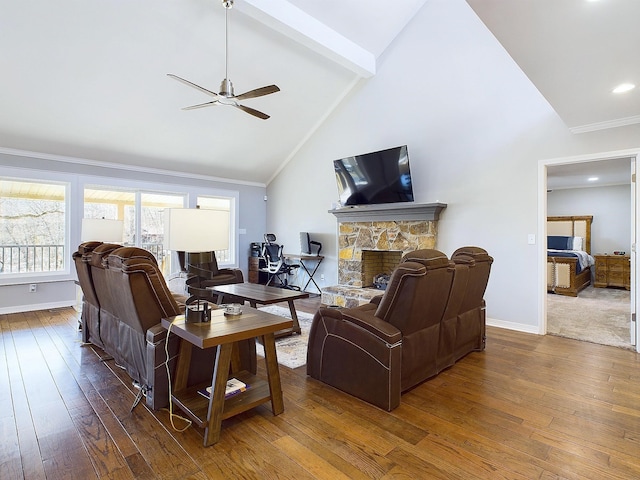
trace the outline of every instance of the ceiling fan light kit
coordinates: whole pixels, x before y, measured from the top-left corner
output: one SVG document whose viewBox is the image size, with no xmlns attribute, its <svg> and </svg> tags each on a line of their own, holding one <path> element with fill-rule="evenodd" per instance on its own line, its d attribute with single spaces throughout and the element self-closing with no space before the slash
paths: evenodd
<svg viewBox="0 0 640 480">
<path fill-rule="evenodd" d="M 221 0 L 225 10 L 225 78 L 221 81 L 219 92 L 214 92 L 191 82 L 174 74 L 167 74 L 168 76 L 202 92 L 214 98 L 214 100 L 207 102 L 190 106 L 184 107 L 183 110 L 189 110 L 218 105 L 223 105 L 232 106 L 263 120 L 270 118 L 270 116 L 264 113 L 249 107 L 239 104 L 238 101 L 267 95 L 281 91 L 276 85 L 271 85 L 255 89 L 236 96 L 234 92 L 233 84 L 229 78 L 228 71 L 228 12 L 233 6 L 234 0 Z"/>
</svg>

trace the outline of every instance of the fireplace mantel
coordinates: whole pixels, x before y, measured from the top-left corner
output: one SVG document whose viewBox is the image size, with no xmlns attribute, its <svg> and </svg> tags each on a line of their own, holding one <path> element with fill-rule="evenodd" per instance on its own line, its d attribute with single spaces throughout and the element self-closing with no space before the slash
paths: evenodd
<svg viewBox="0 0 640 480">
<path fill-rule="evenodd" d="M 383 221 L 406 220 L 417 220 L 438 221 L 440 212 L 448 205 L 443 203 L 416 204 L 412 203 L 397 203 L 395 204 L 387 204 L 345 207 L 331 210 L 327 212 L 334 214 L 340 222 L 370 222 Z"/>
</svg>

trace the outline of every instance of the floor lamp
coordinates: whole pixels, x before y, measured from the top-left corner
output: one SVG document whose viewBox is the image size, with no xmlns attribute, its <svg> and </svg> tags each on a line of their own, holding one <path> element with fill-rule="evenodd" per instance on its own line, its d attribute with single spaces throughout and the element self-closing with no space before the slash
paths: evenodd
<svg viewBox="0 0 640 480">
<path fill-rule="evenodd" d="M 191 264 L 197 265 L 204 262 L 213 255 L 215 250 L 225 250 L 229 248 L 229 213 L 225 211 L 202 209 L 171 208 L 165 210 L 164 226 L 165 230 L 165 240 L 168 250 L 185 252 L 185 265 L 188 271 Z M 187 301 L 185 316 L 185 322 L 201 322 L 210 320 L 209 303 L 198 295 L 193 295 Z"/>
</svg>

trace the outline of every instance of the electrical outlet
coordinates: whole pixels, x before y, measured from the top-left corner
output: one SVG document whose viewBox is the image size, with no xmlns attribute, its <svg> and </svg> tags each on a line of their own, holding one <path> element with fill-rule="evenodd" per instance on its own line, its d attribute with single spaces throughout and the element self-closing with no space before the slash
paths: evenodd
<svg viewBox="0 0 640 480">
<path fill-rule="evenodd" d="M 37 284 L 30 284 L 29 287 L 29 292 L 31 293 L 35 293 L 37 290 Z"/>
</svg>

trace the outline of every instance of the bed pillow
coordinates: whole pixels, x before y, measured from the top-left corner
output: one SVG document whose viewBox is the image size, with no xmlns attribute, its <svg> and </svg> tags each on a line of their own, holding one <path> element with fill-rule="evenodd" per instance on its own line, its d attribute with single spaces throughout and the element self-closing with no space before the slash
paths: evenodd
<svg viewBox="0 0 640 480">
<path fill-rule="evenodd" d="M 547 241 L 548 245 L 547 246 L 548 249 L 561 250 L 565 250 L 570 249 L 573 245 L 573 237 L 563 236 L 548 236 Z"/>
<path fill-rule="evenodd" d="M 572 241 L 572 250 L 581 251 L 583 251 L 583 237 L 571 237 Z"/>
</svg>

